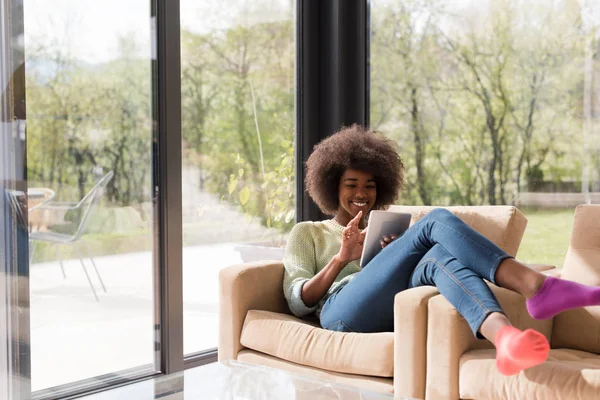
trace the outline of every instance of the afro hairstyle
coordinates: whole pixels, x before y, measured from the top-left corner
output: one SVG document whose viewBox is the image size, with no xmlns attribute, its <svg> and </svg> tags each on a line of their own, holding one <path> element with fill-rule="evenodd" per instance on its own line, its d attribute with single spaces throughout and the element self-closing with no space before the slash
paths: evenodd
<svg viewBox="0 0 600 400">
<path fill-rule="evenodd" d="M 373 131 L 355 124 L 349 127 L 345 127 L 317 144 L 306 163 L 305 184 L 309 195 L 326 215 L 335 215 L 339 207 L 339 201 L 338 192 L 340 179 L 346 170 L 351 169 L 364 171 L 373 175 L 377 190 L 377 199 L 372 209 L 384 209 L 395 201 L 399 192 L 404 187 L 404 167 L 398 152 L 396 143 L 379 132 Z"/>
</svg>

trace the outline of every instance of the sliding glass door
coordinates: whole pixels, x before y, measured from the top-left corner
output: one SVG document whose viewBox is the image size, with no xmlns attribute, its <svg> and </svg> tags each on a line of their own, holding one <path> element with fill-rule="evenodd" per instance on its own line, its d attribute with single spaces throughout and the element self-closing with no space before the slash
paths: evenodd
<svg viewBox="0 0 600 400">
<path fill-rule="evenodd" d="M 2 0 L 0 11 L 2 33 L 0 82 L 2 86 L 0 153 L 0 261 L 0 342 L 9 344 L 0 348 L 0 398 L 52 398 L 159 372 L 161 314 L 157 306 L 160 286 L 154 254 L 156 225 L 155 215 L 157 142 L 155 64 L 156 29 L 153 3 L 146 0 L 129 1 L 125 8 L 120 1 L 76 1 Z"/>
<path fill-rule="evenodd" d="M 154 128 L 152 54 L 155 33 L 152 27 L 151 4 L 148 0 L 110 1 L 74 0 L 25 0 L 24 7 L 25 59 L 27 66 L 25 77 L 28 103 L 27 138 L 27 166 L 30 254 L 31 344 L 32 390 L 37 393 L 67 391 L 101 380 L 109 381 L 157 371 L 156 355 L 155 278 L 153 258 L 153 142 Z"/>
</svg>

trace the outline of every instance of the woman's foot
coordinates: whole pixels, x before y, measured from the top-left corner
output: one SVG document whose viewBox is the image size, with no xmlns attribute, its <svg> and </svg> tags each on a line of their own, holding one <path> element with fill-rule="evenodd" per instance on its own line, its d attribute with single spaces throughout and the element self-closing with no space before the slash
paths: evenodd
<svg viewBox="0 0 600 400">
<path fill-rule="evenodd" d="M 529 329 L 522 331 L 512 326 L 504 326 L 497 334 L 495 339 L 496 349 L 496 364 L 499 372 L 505 375 L 514 375 L 525 369 L 541 364 L 547 359 L 550 348 L 549 344 L 545 336 L 535 330 Z"/>
<path fill-rule="evenodd" d="M 529 314 L 535 319 L 547 319 L 553 317 L 559 313 L 570 309 L 588 306 L 600 305 L 600 287 L 593 287 L 584 285 L 574 282 L 553 277 L 547 277 L 539 291 L 532 297 L 527 300 L 526 304 Z"/>
</svg>

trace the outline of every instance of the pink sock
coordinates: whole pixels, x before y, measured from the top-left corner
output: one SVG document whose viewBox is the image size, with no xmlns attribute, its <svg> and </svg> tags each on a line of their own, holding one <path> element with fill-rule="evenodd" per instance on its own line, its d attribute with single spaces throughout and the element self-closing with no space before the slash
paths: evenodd
<svg viewBox="0 0 600 400">
<path fill-rule="evenodd" d="M 545 336 L 535 330 L 529 329 L 522 331 L 512 326 L 505 326 L 496 334 L 496 364 L 499 372 L 505 375 L 514 375 L 525 369 L 541 364 L 547 359 L 550 348 L 549 344 Z"/>
<path fill-rule="evenodd" d="M 540 290 L 531 298 L 526 301 L 526 305 L 529 313 L 534 319 L 547 319 L 553 317 L 559 313 L 566 310 L 587 306 L 600 305 L 600 287 L 591 287 L 574 282 L 553 277 L 547 277 Z"/>
</svg>

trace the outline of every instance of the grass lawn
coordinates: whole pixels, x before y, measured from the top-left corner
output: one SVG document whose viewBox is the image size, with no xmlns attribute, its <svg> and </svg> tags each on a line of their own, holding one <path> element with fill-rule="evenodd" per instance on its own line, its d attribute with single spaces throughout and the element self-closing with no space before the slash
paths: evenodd
<svg viewBox="0 0 600 400">
<path fill-rule="evenodd" d="M 525 208 L 521 210 L 528 219 L 528 223 L 517 257 L 521 261 L 528 263 L 549 264 L 562 268 L 568 247 L 573 224 L 574 208 L 557 210 L 538 210 Z"/>
</svg>

